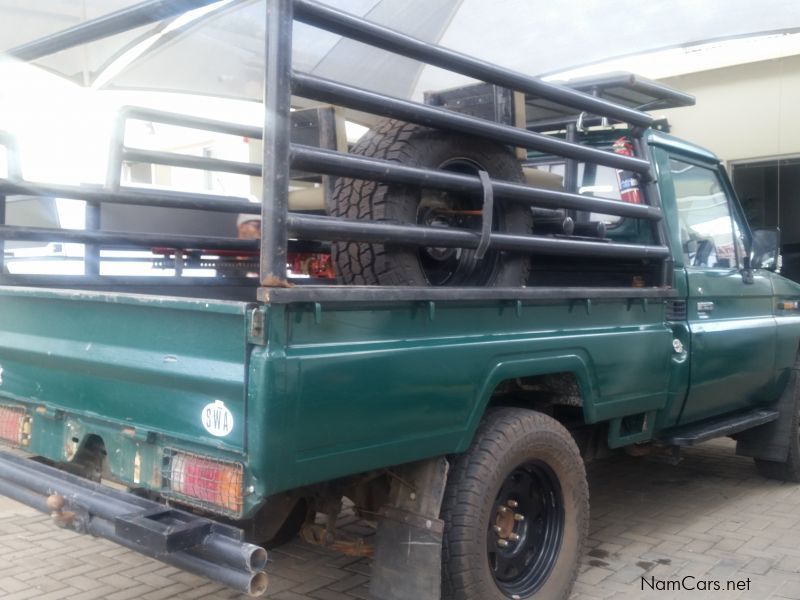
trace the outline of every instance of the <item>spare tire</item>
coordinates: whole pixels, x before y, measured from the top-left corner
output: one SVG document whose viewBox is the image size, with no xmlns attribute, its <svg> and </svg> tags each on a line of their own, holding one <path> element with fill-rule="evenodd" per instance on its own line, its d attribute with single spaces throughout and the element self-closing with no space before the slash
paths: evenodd
<svg viewBox="0 0 800 600">
<path fill-rule="evenodd" d="M 529 256 L 490 249 L 481 260 L 470 249 L 385 245 L 337 241 L 331 247 L 339 281 L 346 284 L 424 286 L 520 286 L 525 284 L 530 268 Z M 443 133 L 433 129 L 388 119 L 366 133 L 350 152 L 356 154 L 398 162 L 410 166 L 444 170 L 473 175 L 483 170 L 493 179 L 523 182 L 522 170 L 513 152 L 508 147 L 465 135 Z M 328 210 L 331 215 L 346 218 L 425 226 L 480 230 L 482 199 L 479 195 L 459 194 L 341 177 L 336 182 Z M 532 231 L 532 213 L 529 207 L 517 203 L 494 200 L 493 231 L 525 235 Z"/>
</svg>

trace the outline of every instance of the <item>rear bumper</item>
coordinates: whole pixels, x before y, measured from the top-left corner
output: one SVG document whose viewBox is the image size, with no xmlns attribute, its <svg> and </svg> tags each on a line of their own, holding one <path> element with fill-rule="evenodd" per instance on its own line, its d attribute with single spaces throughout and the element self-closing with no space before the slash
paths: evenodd
<svg viewBox="0 0 800 600">
<path fill-rule="evenodd" d="M 263 548 L 244 542 L 241 530 L 128 493 L 119 491 L 31 460 L 0 451 L 0 493 L 37 510 L 51 515 L 56 525 L 104 538 L 166 563 L 222 583 L 235 590 L 256 596 L 266 592 L 267 577 L 264 571 L 268 556 Z"/>
</svg>

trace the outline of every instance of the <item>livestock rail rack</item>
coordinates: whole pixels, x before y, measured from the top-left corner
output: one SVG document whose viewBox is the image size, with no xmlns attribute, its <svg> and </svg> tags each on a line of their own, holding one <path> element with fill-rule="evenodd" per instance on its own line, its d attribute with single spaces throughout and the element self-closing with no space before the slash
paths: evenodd
<svg viewBox="0 0 800 600">
<path fill-rule="evenodd" d="M 689 104 L 691 98 L 652 82 L 616 77 L 557 86 L 418 39 L 311 0 L 266 0 L 266 21 L 263 129 L 145 109 L 129 108 L 120 113 L 109 155 L 109 171 L 105 186 L 40 184 L 24 180 L 16 162 L 0 185 L 0 242 L 21 241 L 86 244 L 83 276 L 2 274 L 0 284 L 159 293 L 170 295 L 216 295 L 274 302 L 360 299 L 364 300 L 513 299 L 560 297 L 663 297 L 671 293 L 672 263 L 644 135 L 655 119 L 631 106 L 665 107 Z M 644 285 L 593 288 L 527 285 L 515 288 L 478 286 L 434 287 L 319 285 L 320 281 L 295 279 L 287 271 L 287 254 L 296 244 L 327 244 L 339 242 L 467 249 L 481 253 L 491 250 L 532 255 L 648 262 L 654 276 Z M 349 153 L 321 132 L 315 144 L 298 143 L 293 135 L 293 98 L 404 121 L 562 159 L 565 166 L 564 188 L 559 190 L 490 178 L 484 173 L 468 174 L 420 167 Z M 292 40 L 295 21 L 523 95 L 529 119 L 521 125 L 481 118 L 440 105 L 408 101 L 292 69 Z M 289 181 L 295 172 L 378 181 L 388 186 L 410 186 L 475 197 L 481 207 L 479 225 L 472 229 L 337 217 L 289 210 Z M 107 231 L 101 227 L 100 207 L 117 204 L 235 214 L 260 212 L 263 222 L 261 240 L 197 235 Z M 509 233 L 492 229 L 493 206 L 497 199 L 527 205 L 535 212 L 574 211 L 612 215 L 643 223 L 650 231 L 647 244 L 566 235 Z M 125 122 L 140 119 L 263 140 L 263 165 L 130 148 L 124 145 Z M 211 4 L 213 0 L 150 0 L 10 50 L 9 56 L 34 63 L 37 59 Z M 120 167 L 127 160 L 262 177 L 262 203 L 255 204 L 242 197 L 140 189 L 120 185 Z M 86 229 L 75 230 L 5 224 L 6 197 L 21 196 L 86 200 Z M 645 203 L 636 204 L 578 193 L 575 178 L 579 162 L 633 172 L 640 182 Z M 175 277 L 124 277 L 100 275 L 101 252 L 112 249 L 148 250 L 169 248 Z M 179 265 L 186 253 L 200 248 L 204 253 L 258 256 L 258 279 L 238 277 L 182 277 Z M 580 126 L 587 123 L 625 124 L 634 150 L 625 156 L 581 141 Z M 0 138 L 10 158 L 15 154 L 12 137 Z M 616 103 L 602 96 L 613 87 L 617 88 Z"/>
</svg>

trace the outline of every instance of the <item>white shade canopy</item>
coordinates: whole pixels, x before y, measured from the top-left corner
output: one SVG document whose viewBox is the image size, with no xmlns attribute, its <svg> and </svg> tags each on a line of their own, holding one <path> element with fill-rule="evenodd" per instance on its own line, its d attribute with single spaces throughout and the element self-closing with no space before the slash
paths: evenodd
<svg viewBox="0 0 800 600">
<path fill-rule="evenodd" d="M 800 7 L 796 0 L 671 0 L 598 2 L 586 0 L 322 0 L 329 5 L 420 38 L 532 75 L 551 73 L 620 56 L 735 37 L 800 30 Z M 244 99 L 260 100 L 263 93 L 264 36 L 266 0 L 226 0 L 176 21 L 142 26 L 125 33 L 39 59 L 34 63 L 81 83 L 106 88 L 175 91 Z M 418 97 L 423 91 L 441 89 L 463 83 L 466 79 L 297 23 L 294 32 L 295 69 L 402 97 Z M 0 0 L 0 47 L 3 51 L 74 25 L 137 4 L 128 0 Z"/>
</svg>

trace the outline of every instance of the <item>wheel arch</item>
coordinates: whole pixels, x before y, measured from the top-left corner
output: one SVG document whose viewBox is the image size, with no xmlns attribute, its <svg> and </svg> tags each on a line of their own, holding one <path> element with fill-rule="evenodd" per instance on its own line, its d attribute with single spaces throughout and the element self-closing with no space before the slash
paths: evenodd
<svg viewBox="0 0 800 600">
<path fill-rule="evenodd" d="M 580 391 L 583 418 L 585 423 L 594 423 L 597 419 L 595 408 L 595 402 L 598 396 L 596 381 L 591 366 L 591 359 L 585 351 L 576 349 L 554 355 L 516 356 L 500 358 L 489 371 L 477 395 L 474 409 L 468 420 L 465 433 L 458 445 L 458 452 L 466 451 L 470 444 L 488 407 L 492 402 L 495 392 L 504 382 L 526 378 L 566 374 L 574 376 Z"/>
</svg>

